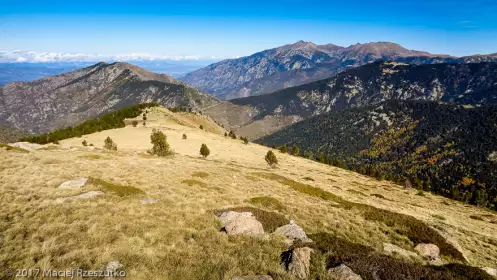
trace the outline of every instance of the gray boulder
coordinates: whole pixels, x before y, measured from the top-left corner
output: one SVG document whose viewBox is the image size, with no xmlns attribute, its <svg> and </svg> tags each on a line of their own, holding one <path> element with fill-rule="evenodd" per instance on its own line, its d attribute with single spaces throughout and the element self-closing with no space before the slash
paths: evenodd
<svg viewBox="0 0 497 280">
<path fill-rule="evenodd" d="M 418 253 L 420 256 L 427 260 L 430 265 L 440 266 L 443 265 L 443 261 L 440 258 L 440 250 L 438 246 L 434 244 L 430 244 L 420 243 L 414 248 Z"/>
<path fill-rule="evenodd" d="M 144 204 L 154 204 L 158 202 L 160 200 L 154 199 L 144 199 L 139 201 L 141 202 L 139 203 Z"/>
<path fill-rule="evenodd" d="M 343 264 L 340 265 L 335 267 L 333 267 L 327 270 L 328 275 L 334 280 L 362 280 L 362 277 L 354 272 L 354 271 L 347 266 Z"/>
<path fill-rule="evenodd" d="M 308 238 L 304 230 L 299 226 L 292 220 L 291 219 L 290 224 L 288 224 L 280 227 L 275 230 L 275 234 L 280 234 L 284 236 L 292 242 L 296 240 L 299 240 L 303 242 L 314 242 L 309 238 Z"/>
<path fill-rule="evenodd" d="M 298 279 L 307 279 L 310 274 L 310 264 L 311 254 L 314 250 L 306 246 L 301 248 L 296 248 L 283 253 L 282 256 L 282 267 L 286 270 L 292 275 Z"/>
<path fill-rule="evenodd" d="M 264 235 L 264 230 L 262 224 L 255 218 L 251 212 L 240 212 L 228 211 L 230 212 L 225 212 L 220 215 L 219 218 L 223 225 L 225 230 L 228 235 L 244 234 L 255 235 Z"/>
</svg>

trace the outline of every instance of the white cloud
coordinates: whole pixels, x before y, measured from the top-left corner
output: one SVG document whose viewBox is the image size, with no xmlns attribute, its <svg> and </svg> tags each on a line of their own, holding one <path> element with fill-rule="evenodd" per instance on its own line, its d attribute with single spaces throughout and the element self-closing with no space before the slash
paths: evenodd
<svg viewBox="0 0 497 280">
<path fill-rule="evenodd" d="M 192 56 L 163 56 L 144 53 L 137 53 L 114 55 L 87 54 L 83 53 L 69 53 L 47 52 L 21 51 L 18 50 L 14 51 L 0 51 L 0 62 L 88 62 L 111 61 L 131 61 L 142 60 L 149 61 L 172 60 L 178 61 L 185 60 L 195 60 L 210 59 L 210 57 Z"/>
</svg>

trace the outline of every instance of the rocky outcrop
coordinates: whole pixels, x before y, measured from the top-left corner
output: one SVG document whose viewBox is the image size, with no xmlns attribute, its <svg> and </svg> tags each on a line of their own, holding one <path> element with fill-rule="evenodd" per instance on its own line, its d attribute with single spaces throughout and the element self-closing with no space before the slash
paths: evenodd
<svg viewBox="0 0 497 280">
<path fill-rule="evenodd" d="M 228 235 L 245 234 L 258 236 L 264 234 L 264 230 L 262 224 L 255 218 L 251 212 L 240 212 L 228 211 L 220 214 L 219 218 L 223 225 L 225 230 Z"/>
<path fill-rule="evenodd" d="M 354 272 L 354 271 L 347 266 L 343 264 L 340 265 L 335 267 L 333 267 L 328 269 L 327 272 L 329 276 L 330 276 L 332 280 L 362 280 L 362 277 Z"/>
<path fill-rule="evenodd" d="M 302 242 L 311 242 L 313 241 L 309 238 L 308 238 L 304 230 L 299 226 L 292 220 L 291 219 L 290 224 L 288 224 L 280 227 L 275 230 L 274 232 L 283 236 L 293 243 L 294 241 L 298 240 Z"/>
<path fill-rule="evenodd" d="M 438 265 L 443 265 L 443 263 L 440 258 L 440 250 L 438 246 L 434 244 L 430 244 L 420 243 L 414 248 L 418 253 L 418 254 L 429 262 L 430 263 L 428 264 L 440 266 Z"/>
<path fill-rule="evenodd" d="M 88 182 L 88 178 L 82 178 L 80 179 L 79 179 L 68 181 L 65 182 L 60 185 L 59 185 L 58 189 L 79 189 L 85 186 Z"/>
<path fill-rule="evenodd" d="M 285 252 L 281 254 L 282 260 L 282 264 L 281 262 L 282 267 L 286 270 L 292 275 L 298 279 L 307 279 L 310 274 L 310 264 L 312 249 L 308 247 L 303 247 L 299 248 L 295 248 Z"/>
</svg>

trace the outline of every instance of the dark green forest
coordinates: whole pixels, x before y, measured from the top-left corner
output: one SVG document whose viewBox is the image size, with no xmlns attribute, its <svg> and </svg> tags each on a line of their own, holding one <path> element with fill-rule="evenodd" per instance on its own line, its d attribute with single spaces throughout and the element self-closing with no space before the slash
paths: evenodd
<svg viewBox="0 0 497 280">
<path fill-rule="evenodd" d="M 69 127 L 57 130 L 44 134 L 22 138 L 21 141 L 25 141 L 34 143 L 43 144 L 54 142 L 65 139 L 75 137 L 79 137 L 83 135 L 89 134 L 109 129 L 125 127 L 125 122 L 123 121 L 127 118 L 134 118 L 140 115 L 143 110 L 147 108 L 159 106 L 159 104 L 153 103 L 144 103 L 125 107 L 119 110 L 101 115 L 101 116 L 96 119 L 88 120 L 74 127 Z"/>
<path fill-rule="evenodd" d="M 497 210 L 497 105 L 490 105 L 473 108 L 456 105 L 422 101 L 399 101 L 391 100 L 372 106 L 343 110 L 317 116 L 303 121 L 256 141 L 269 146 L 278 146 L 299 147 L 303 156 L 326 163 L 349 169 L 380 179 L 386 179 L 468 203 Z"/>
</svg>

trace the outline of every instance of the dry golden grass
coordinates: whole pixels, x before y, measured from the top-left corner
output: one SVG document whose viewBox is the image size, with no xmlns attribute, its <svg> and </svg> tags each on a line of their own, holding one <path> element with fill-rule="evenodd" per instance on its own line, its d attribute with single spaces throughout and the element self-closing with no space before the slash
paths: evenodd
<svg viewBox="0 0 497 280">
<path fill-rule="evenodd" d="M 280 253 L 288 249 L 281 237 L 271 235 L 262 239 L 245 236 L 229 237 L 220 231 L 221 225 L 213 212 L 218 209 L 241 207 L 254 207 L 279 213 L 287 220 L 293 219 L 310 234 L 325 232 L 349 241 L 371 247 L 381 253 L 383 242 L 389 242 L 411 250 L 415 244 L 405 235 L 377 217 L 365 216 L 365 209 L 337 207 L 337 201 L 368 205 L 379 209 L 411 216 L 428 225 L 461 249 L 471 265 L 495 267 L 497 262 L 496 214 L 428 193 L 418 197 L 415 190 L 407 190 L 391 183 L 374 180 L 349 171 L 276 152 L 280 165 L 275 169 L 269 168 L 264 160 L 268 148 L 231 139 L 190 126 L 149 114 L 146 127 L 126 127 L 85 136 L 88 142 L 102 148 L 105 137 L 110 136 L 119 147 L 118 152 L 92 151 L 82 146 L 80 138 L 63 140 L 60 146 L 73 145 L 78 149 L 40 150 L 28 153 L 19 153 L 0 149 L 0 271 L 8 267 L 16 268 L 31 267 L 59 269 L 79 268 L 100 269 L 109 261 L 118 260 L 124 265 L 130 279 L 229 279 L 236 275 L 277 273 L 286 277 L 279 264 Z M 131 186 L 142 191 L 136 195 L 121 196 L 112 187 L 106 188 L 93 182 L 80 190 L 62 190 L 56 189 L 62 182 L 83 177 L 92 177 L 116 186 Z M 150 135 L 153 128 L 161 129 L 167 136 L 168 141 L 176 155 L 164 158 L 144 156 L 151 146 Z M 75 195 L 92 190 L 103 190 L 105 194 L 97 197 L 54 203 L 56 198 Z M 202 143 L 207 144 L 212 154 L 206 159 L 199 158 L 198 151 Z M 139 200 L 144 197 L 158 199 L 158 203 L 142 205 Z M 200 171 L 210 176 L 196 176 Z M 187 140 L 182 139 L 183 132 L 189 136 Z M 194 180 L 205 185 L 192 184 Z"/>
</svg>

